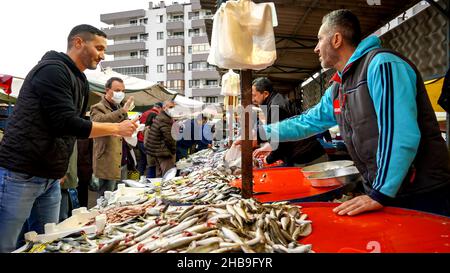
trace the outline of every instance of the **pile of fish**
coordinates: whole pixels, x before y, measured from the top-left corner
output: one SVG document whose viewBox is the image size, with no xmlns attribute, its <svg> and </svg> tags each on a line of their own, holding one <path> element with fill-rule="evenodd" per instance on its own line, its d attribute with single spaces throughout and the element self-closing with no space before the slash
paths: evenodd
<svg viewBox="0 0 450 273">
<path fill-rule="evenodd" d="M 195 171 L 184 177 L 180 177 L 164 182 L 159 189 L 158 196 L 165 200 L 177 203 L 185 203 L 202 204 L 215 203 L 223 201 L 239 199 L 241 197 L 239 188 L 233 187 L 229 185 L 229 182 L 237 178 L 236 176 L 222 173 L 214 169 L 206 167 L 201 170 Z"/>
<path fill-rule="evenodd" d="M 225 155 L 228 150 L 221 150 L 205 149 L 191 155 L 186 159 L 182 159 L 177 162 L 177 167 L 182 175 L 186 175 L 193 172 L 199 171 L 205 168 L 210 168 L 215 170 L 221 173 L 227 175 L 240 175 L 240 168 L 234 167 L 236 166 L 229 167 L 224 160 Z"/>
<path fill-rule="evenodd" d="M 222 253 L 226 252 L 267 253 L 277 252 L 286 253 L 304 253 L 313 252 L 310 245 L 301 245 L 298 240 L 312 233 L 312 225 L 306 214 L 302 214 L 298 206 L 292 206 L 285 203 L 262 204 L 252 199 L 238 199 L 217 204 L 184 206 L 171 206 L 154 198 L 140 205 L 143 210 L 134 207 L 133 211 L 143 213 L 134 215 L 121 223 L 116 223 L 116 219 L 109 219 L 103 233 L 90 235 L 77 233 L 46 244 L 28 242 L 27 248 L 23 248 L 22 252 L 102 252 L 141 253 L 145 252 L 160 253 Z M 121 210 L 114 213 L 120 214 Z"/>
</svg>

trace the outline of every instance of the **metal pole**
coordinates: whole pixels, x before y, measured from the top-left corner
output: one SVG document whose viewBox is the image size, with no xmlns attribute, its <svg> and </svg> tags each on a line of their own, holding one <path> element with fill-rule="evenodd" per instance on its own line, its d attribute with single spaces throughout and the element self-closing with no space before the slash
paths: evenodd
<svg viewBox="0 0 450 273">
<path fill-rule="evenodd" d="M 241 127 L 242 133 L 241 137 L 242 139 L 242 179 L 242 198 L 251 198 L 253 193 L 253 178 L 252 169 L 253 171 L 252 154 L 253 151 L 252 146 L 252 137 L 251 135 L 252 121 L 250 117 L 251 112 L 247 111 L 247 106 L 252 105 L 251 96 L 252 70 L 241 70 L 240 74 L 241 90 L 241 104 L 244 110 L 242 113 L 245 115 L 240 119 L 244 118 L 244 125 L 245 126 Z"/>
</svg>

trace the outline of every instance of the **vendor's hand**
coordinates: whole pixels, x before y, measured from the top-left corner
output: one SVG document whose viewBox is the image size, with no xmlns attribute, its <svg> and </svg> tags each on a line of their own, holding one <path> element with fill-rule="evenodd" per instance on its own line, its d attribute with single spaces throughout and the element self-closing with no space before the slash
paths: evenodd
<svg viewBox="0 0 450 273">
<path fill-rule="evenodd" d="M 119 123 L 118 124 L 118 130 L 117 135 L 120 136 L 127 137 L 131 137 L 136 130 L 138 126 L 137 123 L 136 123 L 139 118 L 139 116 L 132 120 L 125 120 Z"/>
<path fill-rule="evenodd" d="M 123 107 L 123 110 L 126 114 L 129 110 L 130 112 L 134 107 L 134 97 L 132 96 L 130 96 L 126 102 Z"/>
<path fill-rule="evenodd" d="M 383 206 L 383 205 L 369 197 L 368 195 L 361 195 L 343 203 L 337 207 L 333 209 L 333 212 L 337 213 L 339 215 L 347 215 L 351 216 L 359 214 L 366 211 L 378 210 L 384 207 Z"/>
<path fill-rule="evenodd" d="M 67 179 L 67 175 L 63 176 L 65 177 L 60 178 L 59 182 L 61 186 L 62 185 L 63 185 L 66 179 Z"/>
<path fill-rule="evenodd" d="M 268 142 L 266 143 L 264 143 L 263 146 L 253 151 L 253 157 L 260 157 L 266 155 L 271 152 L 272 152 L 272 148 Z"/>
</svg>

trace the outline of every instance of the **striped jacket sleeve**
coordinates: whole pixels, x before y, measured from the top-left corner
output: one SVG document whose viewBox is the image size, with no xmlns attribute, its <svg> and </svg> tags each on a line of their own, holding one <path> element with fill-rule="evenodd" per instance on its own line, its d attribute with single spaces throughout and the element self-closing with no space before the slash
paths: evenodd
<svg viewBox="0 0 450 273">
<path fill-rule="evenodd" d="M 377 175 L 372 185 L 372 190 L 369 194 L 370 197 L 382 204 L 390 199 L 395 197 L 400 187 L 417 152 L 420 140 L 420 132 L 417 121 L 416 88 L 416 75 L 413 69 L 404 61 L 395 55 L 388 53 L 380 53 L 374 57 L 369 66 L 368 71 L 368 82 L 369 92 L 372 98 L 377 117 L 379 135 L 377 153 Z"/>
</svg>

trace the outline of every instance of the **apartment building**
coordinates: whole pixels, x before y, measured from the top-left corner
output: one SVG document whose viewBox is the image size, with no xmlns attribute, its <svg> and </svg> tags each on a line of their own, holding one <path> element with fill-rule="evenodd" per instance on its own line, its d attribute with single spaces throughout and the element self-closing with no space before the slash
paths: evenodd
<svg viewBox="0 0 450 273">
<path fill-rule="evenodd" d="M 102 29 L 108 35 L 109 43 L 107 53 L 113 56 L 112 60 L 104 61 L 102 67 L 111 67 L 114 71 L 155 82 L 161 83 L 169 89 L 173 90 L 187 97 L 207 103 L 223 103 L 223 98 L 220 94 L 219 82 L 221 77 L 214 67 L 209 65 L 207 61 L 210 46 L 206 32 L 205 20 L 212 17 L 211 11 L 202 9 L 198 0 L 191 0 L 191 3 L 179 3 L 175 2 L 171 5 L 166 6 L 163 0 L 155 6 L 151 1 L 147 9 L 132 10 L 105 14 L 100 14 L 100 21 L 110 26 Z"/>
</svg>

